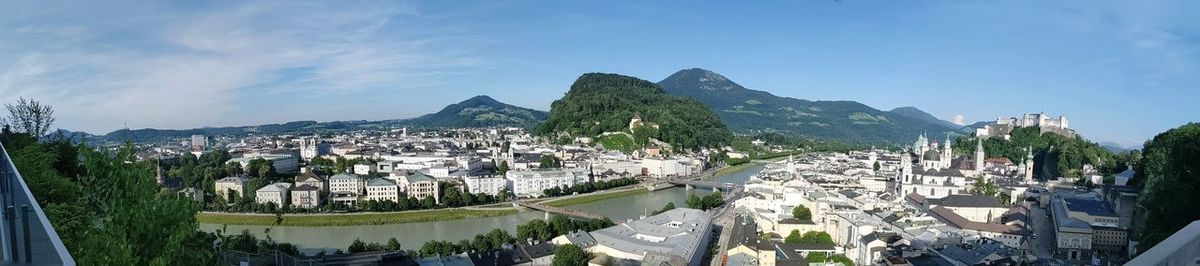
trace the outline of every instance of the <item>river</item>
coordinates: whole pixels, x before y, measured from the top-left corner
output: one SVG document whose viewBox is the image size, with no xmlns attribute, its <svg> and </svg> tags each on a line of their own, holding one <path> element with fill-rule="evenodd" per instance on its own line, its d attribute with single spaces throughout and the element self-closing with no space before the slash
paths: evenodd
<svg viewBox="0 0 1200 266">
<path fill-rule="evenodd" d="M 500 228 L 514 233 L 517 225 L 545 217 L 543 212 L 525 211 L 512 215 L 444 221 L 378 225 L 311 227 L 275 226 L 270 229 L 270 236 L 274 241 L 294 243 L 303 253 L 311 254 L 324 250 L 344 249 L 357 238 L 367 242 L 385 243 L 389 238 L 396 237 L 404 249 L 419 249 L 422 244 L 431 240 L 450 240 L 454 241 L 473 238 L 476 234 L 485 233 L 494 228 Z M 688 191 L 681 186 L 652 192 L 565 207 L 622 219 L 635 219 L 644 214 L 660 209 L 668 202 L 674 202 L 676 206 L 684 207 Z M 232 234 L 247 230 L 261 239 L 266 237 L 267 226 L 200 224 L 201 230 L 213 232 L 226 228 L 226 234 Z M 740 171 L 716 177 L 719 182 L 742 184 L 754 174 L 762 170 L 765 166 L 757 165 Z M 704 190 L 694 190 L 699 196 L 712 192 Z"/>
</svg>

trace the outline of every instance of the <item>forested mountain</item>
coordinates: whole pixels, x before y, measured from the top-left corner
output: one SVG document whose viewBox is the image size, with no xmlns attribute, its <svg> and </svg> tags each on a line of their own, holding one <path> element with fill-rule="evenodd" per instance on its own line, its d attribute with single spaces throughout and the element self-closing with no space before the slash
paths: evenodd
<svg viewBox="0 0 1200 266">
<path fill-rule="evenodd" d="M 151 128 L 137 129 L 121 129 L 102 135 L 98 135 L 88 139 L 100 141 L 122 142 L 126 141 L 143 142 L 162 141 L 190 137 L 191 135 L 222 136 L 238 136 L 252 134 L 272 134 L 289 133 L 302 134 L 320 132 L 337 131 L 360 128 L 380 127 L 390 123 L 386 121 L 373 121 L 357 120 L 355 121 L 332 121 L 328 122 L 306 121 L 296 121 L 279 124 L 269 124 L 250 126 L 211 127 L 188 129 L 155 129 Z"/>
<path fill-rule="evenodd" d="M 584 136 L 594 137 L 604 132 L 628 132 L 631 119 L 638 114 L 650 129 L 655 123 L 660 128 L 646 132 L 638 132 L 671 144 L 678 148 L 714 147 L 728 144 L 732 138 L 732 134 L 716 115 L 701 103 L 691 99 L 672 96 L 664 92 L 657 84 L 636 78 L 613 74 L 589 73 L 583 75 L 576 80 L 564 97 L 553 102 L 548 119 L 536 129 L 536 133 L 561 138 L 567 135 L 571 137 Z"/>
<path fill-rule="evenodd" d="M 748 89 L 716 73 L 704 69 L 694 68 L 679 71 L 658 83 L 668 94 L 693 98 L 705 104 L 714 112 L 733 130 L 746 133 L 775 132 L 811 138 L 836 140 L 859 143 L 885 143 L 900 144 L 913 142 L 922 131 L 936 137 L 948 132 L 960 134 L 957 128 L 880 110 L 852 101 L 814 101 L 778 96 L 762 91 Z"/>
<path fill-rule="evenodd" d="M 404 120 L 400 124 L 405 124 L 428 127 L 445 127 L 452 128 L 475 127 L 506 126 L 512 126 L 530 128 L 535 126 L 545 120 L 548 114 L 547 112 L 515 106 L 499 102 L 486 95 L 479 95 L 456 104 L 452 104 L 436 113 L 424 115 L 416 118 Z"/>
<path fill-rule="evenodd" d="M 964 127 L 947 121 L 939 119 L 934 116 L 915 107 L 899 107 L 893 109 L 887 112 L 894 114 L 905 116 L 912 118 L 917 119 L 934 124 L 938 124 L 944 126 L 948 128 L 959 128 Z"/>
</svg>

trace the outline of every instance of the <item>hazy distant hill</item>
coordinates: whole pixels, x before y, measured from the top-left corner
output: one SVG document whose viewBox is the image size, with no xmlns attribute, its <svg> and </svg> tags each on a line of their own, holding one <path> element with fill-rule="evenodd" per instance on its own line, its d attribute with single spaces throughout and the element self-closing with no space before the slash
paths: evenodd
<svg viewBox="0 0 1200 266">
<path fill-rule="evenodd" d="M 476 127 L 509 126 L 531 128 L 541 123 L 548 116 L 547 112 L 510 105 L 497 101 L 487 95 L 480 95 L 446 107 L 439 112 L 401 121 L 401 123 L 427 127 L 444 127 L 453 128 Z"/>
<path fill-rule="evenodd" d="M 719 74 L 704 69 L 695 68 L 681 70 L 658 83 L 671 95 L 690 97 L 703 103 L 719 116 L 731 129 L 741 132 L 777 132 L 790 135 L 824 139 L 833 139 L 850 142 L 893 143 L 910 143 L 924 131 L 937 138 L 947 132 L 958 133 L 958 128 L 905 115 L 883 111 L 852 101 L 813 101 L 779 96 L 763 91 L 747 89 Z"/>
<path fill-rule="evenodd" d="M 352 130 L 402 126 L 435 127 L 474 127 L 505 126 L 534 127 L 547 117 L 547 112 L 518 107 L 501 103 L 487 96 L 476 96 L 465 101 L 447 106 L 439 112 L 415 118 L 377 121 L 358 120 L 321 122 L 313 121 L 296 121 L 279 124 L 269 124 L 249 126 L 212 127 L 186 129 L 156 129 L 152 128 L 136 129 L 123 129 L 100 135 L 91 135 L 86 133 L 61 130 L 64 136 L 79 140 L 85 140 L 93 142 L 122 142 L 126 141 L 141 142 L 152 142 L 187 138 L 193 135 L 220 136 L 240 136 L 252 134 L 311 134 Z"/>
<path fill-rule="evenodd" d="M 667 94 L 657 84 L 636 78 L 613 74 L 589 73 L 583 75 L 576 80 L 564 97 L 553 102 L 548 119 L 537 129 L 537 133 L 545 135 L 557 135 L 565 132 L 573 136 L 595 136 L 604 132 L 628 131 L 630 120 L 638 114 L 647 125 L 657 124 L 660 128 L 649 136 L 679 147 L 687 148 L 700 147 L 714 147 L 728 144 L 732 138 L 732 134 L 716 115 L 701 103 L 684 97 L 677 97 Z"/>
<path fill-rule="evenodd" d="M 915 107 L 899 107 L 888 111 L 890 113 L 905 116 L 912 118 L 918 119 L 923 121 L 944 126 L 948 128 L 961 128 L 962 126 L 954 124 L 954 123 L 936 118 L 936 117 Z"/>
</svg>

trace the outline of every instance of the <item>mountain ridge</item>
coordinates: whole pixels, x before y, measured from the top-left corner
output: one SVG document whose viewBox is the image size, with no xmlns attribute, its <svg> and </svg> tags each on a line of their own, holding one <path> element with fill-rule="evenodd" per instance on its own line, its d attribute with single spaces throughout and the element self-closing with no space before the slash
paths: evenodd
<svg viewBox="0 0 1200 266">
<path fill-rule="evenodd" d="M 691 68 L 678 71 L 658 83 L 668 94 L 693 98 L 705 104 L 714 112 L 733 130 L 748 133 L 760 133 L 773 132 L 810 138 L 839 140 L 844 142 L 904 144 L 910 142 L 923 132 L 939 135 L 943 133 L 963 134 L 958 128 L 879 110 L 855 101 L 844 100 L 828 101 L 822 100 L 818 101 L 778 96 L 769 92 L 749 89 L 715 72 L 699 68 Z"/>
</svg>

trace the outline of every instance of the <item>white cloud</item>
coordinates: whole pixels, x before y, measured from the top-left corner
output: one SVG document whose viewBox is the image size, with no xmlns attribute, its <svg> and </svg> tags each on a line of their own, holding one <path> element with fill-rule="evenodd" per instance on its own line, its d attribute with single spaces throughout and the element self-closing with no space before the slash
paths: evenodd
<svg viewBox="0 0 1200 266">
<path fill-rule="evenodd" d="M 954 117 L 952 122 L 957 125 L 963 126 L 964 124 L 965 126 L 965 119 L 963 115 L 961 114 L 956 114 Z"/>
<path fill-rule="evenodd" d="M 257 96 L 300 92 L 339 95 L 354 94 L 377 88 L 414 88 L 432 84 L 457 69 L 478 66 L 481 60 L 472 56 L 470 49 L 454 45 L 454 38 L 419 30 L 425 26 L 415 6 L 400 4 L 374 5 L 253 2 L 235 6 L 206 9 L 202 12 L 187 12 L 166 8 L 135 8 L 143 12 L 110 15 L 119 18 L 141 16 L 121 23 L 79 21 L 66 25 L 54 16 L 21 19 L 11 30 L 0 26 L 0 39 L 26 40 L 19 44 L 0 45 L 0 102 L 8 102 L 17 97 L 35 98 L 56 106 L 60 127 L 100 133 L 121 127 L 127 121 L 130 127 L 187 127 L 262 122 L 238 112 L 240 107 L 260 112 L 271 112 L 270 108 L 238 106 L 238 102 L 258 105 Z M 304 74 L 286 73 L 289 69 L 305 69 Z M 15 59 L 5 66 L 3 53 Z M 88 12 L 84 10 L 57 10 L 61 13 Z"/>
</svg>

